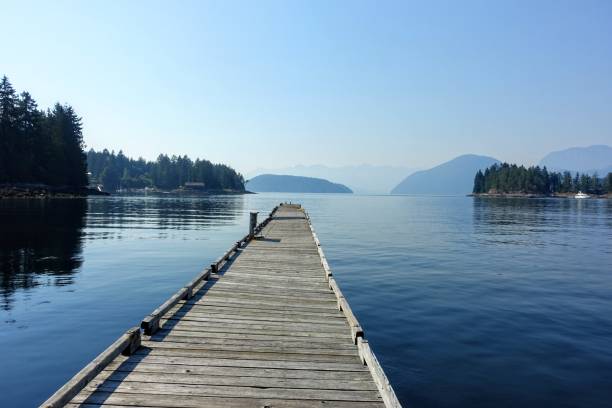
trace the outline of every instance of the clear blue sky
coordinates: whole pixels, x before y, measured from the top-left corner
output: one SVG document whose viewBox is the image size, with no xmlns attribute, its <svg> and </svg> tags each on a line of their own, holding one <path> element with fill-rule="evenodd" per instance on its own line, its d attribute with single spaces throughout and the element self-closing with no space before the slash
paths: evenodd
<svg viewBox="0 0 612 408">
<path fill-rule="evenodd" d="M 151 158 L 162 152 L 204 157 L 229 164 L 244 172 L 256 168 L 318 163 L 332 165 L 369 163 L 426 167 L 464 153 L 488 154 L 503 160 L 530 164 L 550 151 L 575 145 L 612 144 L 612 1 L 457 1 L 441 2 L 279 1 L 219 2 L 51 1 L 37 2 L 0 0 L 0 75 L 6 74 L 18 90 L 29 90 L 43 108 L 58 101 L 71 103 L 84 119 L 85 140 L 89 148 L 123 149 L 126 154 Z"/>
</svg>

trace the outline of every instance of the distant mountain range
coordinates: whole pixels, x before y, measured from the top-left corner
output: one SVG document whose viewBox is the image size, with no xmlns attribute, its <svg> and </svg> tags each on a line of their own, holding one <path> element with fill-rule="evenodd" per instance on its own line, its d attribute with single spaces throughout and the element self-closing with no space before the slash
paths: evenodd
<svg viewBox="0 0 612 408">
<path fill-rule="evenodd" d="M 492 157 L 467 154 L 458 157 L 428 170 L 419 171 L 412 174 L 407 177 L 392 190 L 390 194 L 466 194 L 472 192 L 475 173 L 480 169 L 484 169 L 500 161 Z"/>
<path fill-rule="evenodd" d="M 247 181 L 246 185 L 246 189 L 253 192 L 280 192 L 303 193 L 354 193 L 351 189 L 342 184 L 334 183 L 324 179 L 318 178 L 284 175 L 262 174 Z"/>
<path fill-rule="evenodd" d="M 472 191 L 475 173 L 480 169 L 484 169 L 500 161 L 495 158 L 468 154 L 461 156 L 430 169 L 416 172 L 408 176 L 392 190 L 390 194 L 465 194 Z M 604 175 L 612 171 L 612 147 L 604 145 L 595 145 L 586 147 L 574 147 L 550 153 L 541 160 L 539 165 L 555 171 L 566 171 Z"/>
<path fill-rule="evenodd" d="M 335 167 L 320 165 L 311 165 L 307 166 L 301 165 L 286 168 L 270 169 L 259 169 L 247 174 L 247 178 L 256 176 L 262 174 L 278 174 L 320 178 L 325 179 L 344 184 L 357 193 L 366 194 L 386 194 L 406 176 L 416 170 L 416 168 L 389 166 L 380 166 L 364 164 L 360 165 Z"/>
<path fill-rule="evenodd" d="M 593 174 L 596 172 L 601 176 L 606 174 L 612 171 L 612 147 L 605 145 L 594 145 L 586 147 L 574 147 L 563 150 L 550 153 L 543 158 L 539 164 L 555 171 L 567 171 Z"/>
<path fill-rule="evenodd" d="M 322 165 L 304 166 L 296 166 L 283 169 L 254 171 L 253 175 L 266 173 L 261 180 L 269 184 L 260 184 L 259 177 L 252 178 L 251 183 L 257 179 L 257 184 L 247 184 L 247 189 L 254 191 L 321 192 L 343 192 L 329 186 L 335 186 L 360 193 L 386 194 L 390 189 L 392 194 L 466 194 L 472 192 L 475 173 L 501 161 L 491 157 L 466 154 L 427 170 L 417 171 L 413 168 L 403 167 L 362 165 L 356 166 L 330 167 Z M 592 174 L 597 172 L 601 177 L 612 171 L 612 147 L 605 145 L 595 145 L 586 147 L 574 147 L 559 151 L 549 153 L 539 162 L 539 166 L 546 166 L 549 170 L 578 172 Z M 272 178 L 269 173 L 285 175 L 279 177 L 301 176 L 296 179 Z M 326 178 L 346 185 L 330 183 Z"/>
</svg>

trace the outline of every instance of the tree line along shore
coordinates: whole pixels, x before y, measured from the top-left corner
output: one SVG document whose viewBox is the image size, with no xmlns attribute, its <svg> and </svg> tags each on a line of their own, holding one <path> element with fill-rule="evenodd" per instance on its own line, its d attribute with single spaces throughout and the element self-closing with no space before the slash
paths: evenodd
<svg viewBox="0 0 612 408">
<path fill-rule="evenodd" d="M 192 160 L 186 156 L 176 156 L 160 155 L 156 161 L 127 158 L 121 151 L 117 154 L 105 150 L 98 152 L 91 150 L 85 154 L 81 119 L 70 105 L 57 103 L 50 109 L 39 109 L 37 103 L 28 92 L 18 93 L 5 75 L 0 81 L 0 197 L 44 197 L 48 196 L 69 197 L 102 194 L 119 190 L 136 190 L 149 189 L 155 191 L 187 190 L 203 193 L 245 193 L 243 176 L 230 167 L 201 159 Z"/>
<path fill-rule="evenodd" d="M 113 192 L 119 190 L 135 191 L 145 189 L 157 189 L 167 191 L 183 189 L 212 191 L 217 192 L 244 192 L 244 177 L 226 164 L 214 164 L 207 160 L 199 159 L 192 160 L 187 156 L 170 156 L 163 154 L 159 155 L 156 161 L 147 161 L 142 158 L 136 160 L 125 156 L 121 151 L 116 154 L 105 149 L 99 153 L 92 149 L 87 154 L 87 161 L 91 179 L 103 185 L 106 190 Z"/>
<path fill-rule="evenodd" d="M 560 172 L 548 171 L 546 167 L 534 166 L 530 167 L 518 166 L 514 164 L 503 163 L 490 166 L 483 171 L 479 170 L 476 174 L 474 180 L 473 195 L 486 196 L 556 196 L 561 197 L 572 196 L 579 192 L 599 197 L 608 197 L 612 195 L 612 172 L 600 178 L 597 174 L 577 173 L 573 174 L 568 171 Z"/>
</svg>

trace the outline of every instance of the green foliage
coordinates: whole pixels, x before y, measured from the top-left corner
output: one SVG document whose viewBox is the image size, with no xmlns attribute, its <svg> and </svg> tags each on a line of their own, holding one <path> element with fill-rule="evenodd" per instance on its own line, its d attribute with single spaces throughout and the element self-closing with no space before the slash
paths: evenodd
<svg viewBox="0 0 612 408">
<path fill-rule="evenodd" d="M 82 132 L 81 119 L 70 106 L 56 104 L 52 110 L 43 111 L 39 110 L 33 98 L 25 91 L 18 96 L 5 75 L 0 81 L 0 183 L 41 183 L 58 186 L 81 187 L 87 185 L 86 162 Z"/>
<path fill-rule="evenodd" d="M 475 193 L 479 193 L 480 192 L 485 191 L 485 178 L 483 172 L 479 169 L 475 176 L 473 192 Z"/>
<path fill-rule="evenodd" d="M 597 194 L 612 193 L 612 173 L 609 173 L 602 181 L 597 175 L 577 174 L 573 178 L 570 172 L 559 173 L 547 171 L 546 167 L 541 168 L 537 166 L 527 168 L 513 164 L 504 163 L 502 164 L 495 164 L 484 171 L 477 171 L 474 182 L 473 193 L 507 193 L 540 194 L 547 195 L 557 193 L 576 193 L 580 191 L 591 194 Z"/>
<path fill-rule="evenodd" d="M 608 173 L 606 177 L 603 180 L 603 187 L 602 185 L 603 190 L 607 192 L 608 193 L 612 193 L 612 173 Z"/>
<path fill-rule="evenodd" d="M 88 167 L 93 179 L 101 182 L 107 191 L 115 191 L 120 188 L 128 189 L 150 187 L 154 187 L 165 190 L 177 189 L 187 182 L 203 182 L 207 190 L 223 190 L 244 191 L 244 180 L 242 176 L 230 167 L 222 164 L 214 164 L 209 161 L 197 159 L 193 162 L 188 156 L 175 156 L 159 155 L 155 162 L 148 162 L 141 158 L 137 160 L 126 157 L 121 151 L 116 154 L 105 149 L 99 153 L 92 149 L 87 154 Z"/>
<path fill-rule="evenodd" d="M 114 191 L 119 188 L 140 188 L 151 186 L 173 190 L 188 181 L 204 182 L 207 189 L 244 191 L 244 178 L 228 166 L 198 159 L 194 162 L 186 156 L 181 157 L 162 155 L 154 162 L 147 162 L 143 159 L 134 160 L 126 157 L 121 151 L 116 155 L 105 150 L 101 152 L 91 151 L 85 156 L 82 132 L 82 122 L 71 106 L 58 104 L 48 111 L 39 110 L 33 98 L 26 92 L 18 95 L 5 75 L 0 81 L 0 183 L 42 183 L 55 186 L 82 187 L 88 185 L 87 168 L 92 173 L 92 181 L 101 182 L 107 190 Z"/>
</svg>

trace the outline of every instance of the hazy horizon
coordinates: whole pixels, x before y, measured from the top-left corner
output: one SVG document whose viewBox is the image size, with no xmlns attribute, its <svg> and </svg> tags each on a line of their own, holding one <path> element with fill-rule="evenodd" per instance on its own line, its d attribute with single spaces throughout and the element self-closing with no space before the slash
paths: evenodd
<svg viewBox="0 0 612 408">
<path fill-rule="evenodd" d="M 275 2 L 182 2 L 178 4 L 140 2 L 3 2 L 1 75 L 7 75 L 18 91 L 29 91 L 43 109 L 57 101 L 70 103 L 83 118 L 87 148 L 123 150 L 126 155 L 153 159 L 160 153 L 187 155 L 228 164 L 247 175 L 259 168 L 282 168 L 300 165 L 348 166 L 365 164 L 426 169 L 463 154 L 478 154 L 521 164 L 535 164 L 548 153 L 570 147 L 612 143 L 610 105 L 612 98 L 612 3 L 602 1 L 572 2 L 438 2 L 423 4 L 400 2 L 311 2 L 297 3 Z"/>
</svg>

